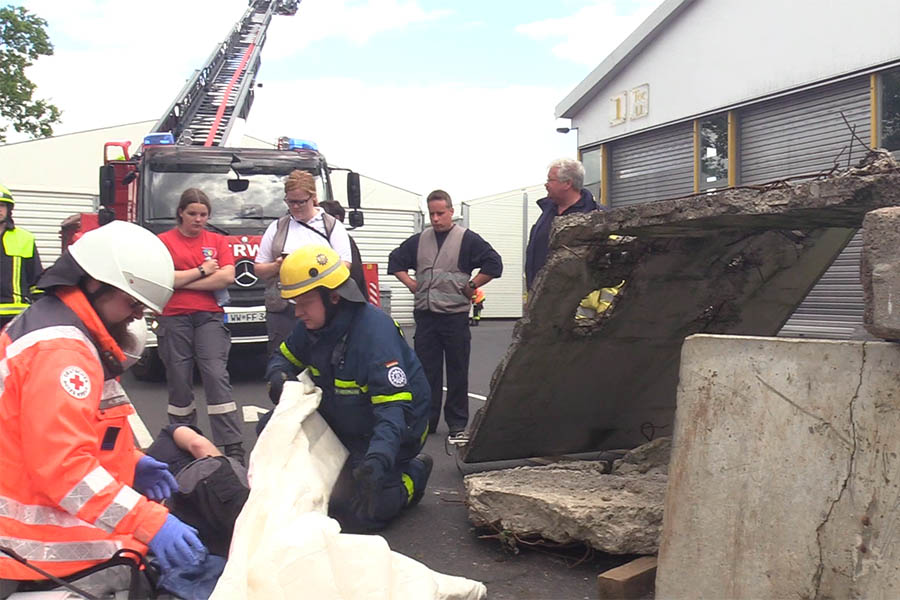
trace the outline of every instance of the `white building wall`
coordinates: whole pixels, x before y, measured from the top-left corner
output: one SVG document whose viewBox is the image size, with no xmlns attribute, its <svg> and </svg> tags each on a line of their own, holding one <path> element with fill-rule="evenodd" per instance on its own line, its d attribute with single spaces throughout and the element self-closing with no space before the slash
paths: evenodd
<svg viewBox="0 0 900 600">
<path fill-rule="evenodd" d="M 900 3 L 895 0 L 868 0 L 861 2 L 846 0 L 695 0 L 660 31 L 658 36 L 601 89 L 573 119 L 572 124 L 578 128 L 579 147 L 772 94 L 900 59 L 900 43 L 888 23 L 900 23 Z M 644 84 L 649 84 L 649 116 L 610 126 L 610 98 Z"/>
<path fill-rule="evenodd" d="M 535 202 L 546 195 L 543 185 L 535 185 L 480 198 L 463 203 L 467 226 L 480 235 L 501 255 L 504 269 L 502 277 L 491 281 L 484 287 L 485 297 L 485 306 L 482 318 L 518 318 L 522 316 L 525 286 L 524 279 L 524 252 L 530 229 L 540 214 Z"/>
</svg>

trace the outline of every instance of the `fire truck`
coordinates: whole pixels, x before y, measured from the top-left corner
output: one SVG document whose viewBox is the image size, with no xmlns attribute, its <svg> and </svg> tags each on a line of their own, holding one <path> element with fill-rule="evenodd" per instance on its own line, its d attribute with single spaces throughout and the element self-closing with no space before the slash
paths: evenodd
<svg viewBox="0 0 900 600">
<path fill-rule="evenodd" d="M 175 210 L 181 193 L 187 188 L 198 187 L 209 196 L 212 207 L 208 228 L 227 237 L 235 258 L 235 283 L 229 288 L 230 302 L 225 308 L 225 319 L 234 343 L 266 342 L 264 283 L 255 275 L 253 262 L 265 229 L 273 221 L 286 213 L 282 180 L 293 170 L 302 168 L 316 176 L 318 199 L 334 199 L 332 182 L 338 171 L 345 171 L 347 196 L 341 203 L 351 207 L 348 217 L 350 228 L 361 227 L 359 174 L 329 165 L 314 143 L 287 137 L 279 138 L 277 149 L 232 147 L 228 142 L 236 137 L 252 106 L 257 71 L 268 26 L 274 15 L 294 15 L 298 8 L 298 0 L 253 0 L 223 42 L 218 44 L 202 68 L 197 70 L 133 156 L 128 142 L 106 142 L 104 149 L 104 164 L 100 169 L 100 210 L 96 213 L 76 215 L 63 224 L 62 235 L 64 248 L 80 233 L 117 219 L 138 223 L 157 234 L 175 227 Z M 139 378 L 156 379 L 164 372 L 156 351 L 156 318 L 149 313 L 146 318 L 150 334 L 145 354 L 133 370 Z"/>
</svg>

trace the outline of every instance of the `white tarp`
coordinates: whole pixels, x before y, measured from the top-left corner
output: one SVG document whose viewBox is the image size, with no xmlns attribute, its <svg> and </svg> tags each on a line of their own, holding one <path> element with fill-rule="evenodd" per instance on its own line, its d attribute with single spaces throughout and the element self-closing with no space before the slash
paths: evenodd
<svg viewBox="0 0 900 600">
<path fill-rule="evenodd" d="M 286 382 L 284 392 L 273 416 L 258 440 L 250 458 L 251 493 L 236 524 L 228 562 L 210 600 L 275 600 L 300 598 L 363 600 L 389 599 L 479 600 L 486 597 L 486 588 L 481 582 L 441 574 L 412 559 L 391 550 L 381 536 L 342 534 L 337 522 L 326 515 L 331 489 L 347 456 L 346 450 L 316 410 L 322 394 L 304 371 L 297 382 Z"/>
</svg>

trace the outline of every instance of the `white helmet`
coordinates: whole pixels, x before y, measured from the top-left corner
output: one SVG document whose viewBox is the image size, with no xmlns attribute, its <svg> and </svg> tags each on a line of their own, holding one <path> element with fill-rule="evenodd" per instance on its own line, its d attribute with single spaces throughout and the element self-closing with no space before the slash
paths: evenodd
<svg viewBox="0 0 900 600">
<path fill-rule="evenodd" d="M 69 247 L 70 254 L 75 261 L 88 275 L 101 282 L 122 290 L 156 312 L 161 312 L 173 293 L 174 283 L 174 265 L 169 251 L 158 237 L 143 227 L 123 221 L 113 221 L 101 227 L 87 232 Z"/>
</svg>

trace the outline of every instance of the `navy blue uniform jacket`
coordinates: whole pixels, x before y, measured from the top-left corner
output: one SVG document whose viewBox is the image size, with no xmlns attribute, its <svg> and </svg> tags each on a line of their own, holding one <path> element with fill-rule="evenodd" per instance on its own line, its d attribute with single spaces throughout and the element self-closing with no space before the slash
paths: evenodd
<svg viewBox="0 0 900 600">
<path fill-rule="evenodd" d="M 269 360 L 267 377 L 276 371 L 282 371 L 294 377 L 308 366 L 313 379 L 323 392 L 319 412 L 349 451 L 353 462 L 377 456 L 387 471 L 414 457 L 423 446 L 427 430 L 430 389 L 420 362 L 391 318 L 371 304 L 342 301 L 335 316 L 329 324 L 317 331 L 309 331 L 301 321 L 289 337 Z"/>
</svg>

